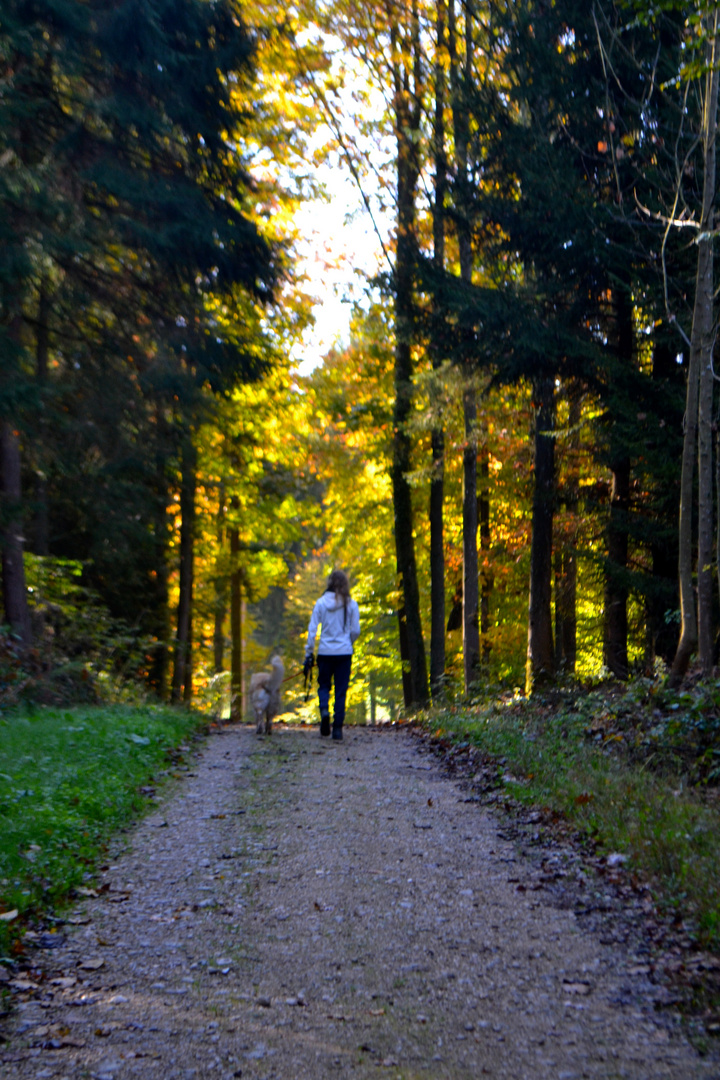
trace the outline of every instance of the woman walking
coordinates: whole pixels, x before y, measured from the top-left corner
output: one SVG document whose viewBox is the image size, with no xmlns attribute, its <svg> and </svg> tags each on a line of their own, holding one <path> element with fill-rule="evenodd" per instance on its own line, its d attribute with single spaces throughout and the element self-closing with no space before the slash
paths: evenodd
<svg viewBox="0 0 720 1080">
<path fill-rule="evenodd" d="M 353 646 L 360 633 L 359 609 L 357 603 L 351 598 L 348 579 L 343 571 L 335 570 L 329 576 L 324 594 L 315 604 L 309 624 L 305 656 L 305 672 L 309 671 L 312 666 L 316 635 L 319 625 L 321 629 L 317 660 L 318 670 L 318 693 L 321 723 L 320 736 L 330 736 L 330 718 L 329 701 L 331 685 L 334 681 L 334 709 L 332 731 L 332 739 L 341 740 L 345 711 L 345 701 L 350 678 Z"/>
</svg>

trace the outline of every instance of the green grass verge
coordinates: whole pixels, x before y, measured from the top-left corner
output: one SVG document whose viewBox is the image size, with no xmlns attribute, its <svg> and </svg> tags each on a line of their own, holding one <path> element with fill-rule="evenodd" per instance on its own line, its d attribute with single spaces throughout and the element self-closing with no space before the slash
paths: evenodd
<svg viewBox="0 0 720 1080">
<path fill-rule="evenodd" d="M 197 714 L 163 707 L 146 706 L 138 708 L 120 707 L 33 710 L 0 718 L 0 912 L 18 909 L 20 914 L 51 909 L 68 896 L 74 887 L 84 882 L 101 860 L 113 833 L 128 823 L 148 805 L 147 793 L 139 789 L 167 776 L 169 766 L 178 762 L 177 748 L 205 725 Z M 6 944 L 13 925 L 0 921 L 0 948 Z"/>
<path fill-rule="evenodd" d="M 425 721 L 430 733 L 456 744 L 474 747 L 498 765 L 498 781 L 520 802 L 560 813 L 603 851 L 626 854 L 628 866 L 650 883 L 657 901 L 682 916 L 701 945 L 720 951 L 720 808 L 711 789 L 688 785 L 682 762 L 665 755 L 660 766 L 658 755 L 633 752 L 631 732 L 597 734 L 595 718 L 608 712 L 600 699 L 577 697 L 568 702 L 548 704 L 534 699 L 491 704 L 473 709 L 452 708 L 434 713 Z"/>
</svg>

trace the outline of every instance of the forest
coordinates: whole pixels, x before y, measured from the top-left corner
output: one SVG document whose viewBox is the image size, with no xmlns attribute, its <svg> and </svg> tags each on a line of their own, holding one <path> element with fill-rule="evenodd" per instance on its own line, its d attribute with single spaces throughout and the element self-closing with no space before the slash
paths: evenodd
<svg viewBox="0 0 720 1080">
<path fill-rule="evenodd" d="M 248 676 L 279 649 L 291 675 L 300 669 L 308 612 L 333 566 L 347 568 L 364 625 L 349 699 L 356 722 L 390 719 L 443 702 L 640 677 L 669 685 L 712 678 L 717 652 L 720 459 L 714 390 L 717 305 L 714 268 L 718 71 L 717 6 L 601 0 L 581 5 L 563 0 L 398 0 L 279 3 L 191 0 L 12 2 L 3 7 L 0 130 L 0 443 L 3 629 L 0 644 L 2 706 L 151 697 L 241 719 Z M 364 280 L 348 334 L 312 366 L 297 361 L 318 303 L 299 260 L 298 209 L 334 196 L 318 170 L 323 165 L 352 178 L 380 248 L 377 274 Z"/>
</svg>

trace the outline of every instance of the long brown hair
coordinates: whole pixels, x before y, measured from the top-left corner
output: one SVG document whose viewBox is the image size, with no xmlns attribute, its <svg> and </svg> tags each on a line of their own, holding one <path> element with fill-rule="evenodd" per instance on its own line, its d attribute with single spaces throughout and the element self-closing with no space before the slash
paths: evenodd
<svg viewBox="0 0 720 1080">
<path fill-rule="evenodd" d="M 336 569 L 329 575 L 326 587 L 326 591 L 335 593 L 336 599 L 342 598 L 344 610 L 343 629 L 345 629 L 347 614 L 348 601 L 350 598 L 350 589 L 347 575 L 341 570 Z"/>
</svg>

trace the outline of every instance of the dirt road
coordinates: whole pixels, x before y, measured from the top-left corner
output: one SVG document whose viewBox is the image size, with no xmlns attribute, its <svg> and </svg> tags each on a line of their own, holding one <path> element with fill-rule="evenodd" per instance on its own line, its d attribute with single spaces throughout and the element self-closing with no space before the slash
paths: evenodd
<svg viewBox="0 0 720 1080">
<path fill-rule="evenodd" d="M 573 912 L 556 909 L 542 891 L 518 891 L 523 865 L 514 847 L 498 835 L 497 822 L 440 771 L 436 762 L 404 731 L 351 729 L 342 745 L 319 740 L 316 731 L 279 729 L 269 740 L 238 727 L 210 737 L 191 772 L 174 793 L 131 833 L 129 847 L 104 874 L 105 891 L 83 900 L 55 948 L 37 948 L 47 978 L 19 992 L 20 1005 L 0 1052 L 0 1077 L 16 1080 L 234 1077 L 283 1080 L 355 1078 L 543 1080 L 720 1078 L 718 1060 L 697 1055 L 670 1014 L 656 1011 L 642 965 L 578 928 Z"/>
</svg>

